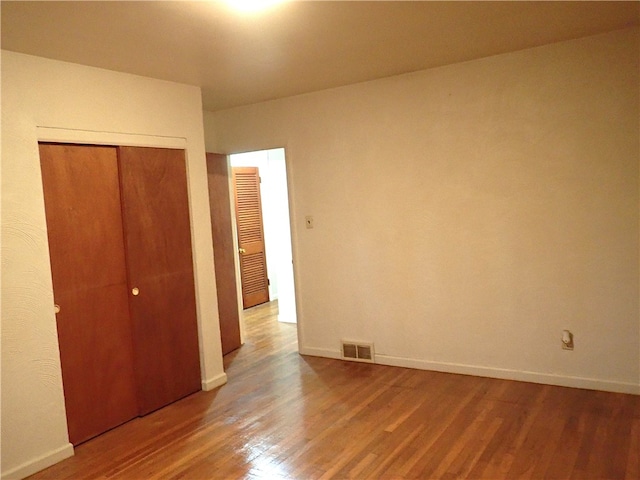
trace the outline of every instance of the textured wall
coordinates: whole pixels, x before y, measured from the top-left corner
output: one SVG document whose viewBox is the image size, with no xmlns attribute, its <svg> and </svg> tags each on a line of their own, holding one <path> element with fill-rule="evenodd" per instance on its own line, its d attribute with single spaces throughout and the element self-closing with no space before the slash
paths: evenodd
<svg viewBox="0 0 640 480">
<path fill-rule="evenodd" d="M 635 28 L 351 86 L 204 115 L 207 148 L 229 153 L 285 146 L 291 187 L 294 253 L 301 348 L 304 353 L 337 357 L 340 338 L 374 341 L 378 361 L 389 364 L 640 393 L 638 209 L 639 125 L 639 33 Z M 561 350 L 562 329 L 574 331 L 575 351 Z M 304 229 L 304 215 L 315 215 L 315 229 Z"/>
<path fill-rule="evenodd" d="M 190 195 L 203 380 L 205 388 L 224 382 L 218 322 L 203 134 L 200 92 L 198 88 L 122 74 L 2 51 L 2 466 L 3 476 L 23 476 L 73 453 L 68 443 L 55 320 L 37 140 L 59 140 L 151 146 L 170 146 L 186 148 Z"/>
</svg>

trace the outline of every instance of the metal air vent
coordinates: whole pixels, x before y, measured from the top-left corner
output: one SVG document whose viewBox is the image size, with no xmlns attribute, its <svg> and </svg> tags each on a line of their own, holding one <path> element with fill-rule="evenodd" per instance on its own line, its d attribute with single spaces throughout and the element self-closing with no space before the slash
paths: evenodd
<svg viewBox="0 0 640 480">
<path fill-rule="evenodd" d="M 341 349 L 342 358 L 346 360 L 363 362 L 374 363 L 374 349 L 372 343 L 354 342 L 343 340 L 341 343 L 342 348 Z"/>
</svg>

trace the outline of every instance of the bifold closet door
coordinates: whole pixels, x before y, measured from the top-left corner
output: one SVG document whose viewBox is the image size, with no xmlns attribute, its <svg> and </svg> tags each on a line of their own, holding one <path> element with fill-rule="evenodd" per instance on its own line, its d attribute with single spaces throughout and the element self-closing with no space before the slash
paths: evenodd
<svg viewBox="0 0 640 480">
<path fill-rule="evenodd" d="M 185 156 L 184 151 L 160 148 L 119 147 L 120 174 L 126 250 L 135 363 L 140 413 L 145 414 L 201 389 L 201 384 L 195 294 Z"/>
<path fill-rule="evenodd" d="M 126 275 L 117 151 L 115 147 L 39 144 L 40 155 L 57 325 L 69 436 L 72 444 L 76 445 L 137 416 L 138 412 Z"/>
</svg>

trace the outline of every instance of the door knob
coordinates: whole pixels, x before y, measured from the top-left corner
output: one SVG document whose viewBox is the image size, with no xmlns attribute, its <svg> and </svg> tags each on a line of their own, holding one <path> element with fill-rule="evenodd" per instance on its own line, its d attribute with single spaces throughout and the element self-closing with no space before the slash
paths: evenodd
<svg viewBox="0 0 640 480">
<path fill-rule="evenodd" d="M 58 304 L 54 304 L 54 311 L 56 314 L 60 312 L 60 310 L 61 310 L 59 305 Z"/>
<path fill-rule="evenodd" d="M 239 248 L 239 253 L 241 254 L 245 254 L 246 252 L 247 251 L 243 248 Z"/>
<path fill-rule="evenodd" d="M 140 293 L 138 288 L 137 287 L 133 287 L 135 288 L 132 288 L 132 293 L 134 296 L 138 296 L 139 294 Z"/>
</svg>

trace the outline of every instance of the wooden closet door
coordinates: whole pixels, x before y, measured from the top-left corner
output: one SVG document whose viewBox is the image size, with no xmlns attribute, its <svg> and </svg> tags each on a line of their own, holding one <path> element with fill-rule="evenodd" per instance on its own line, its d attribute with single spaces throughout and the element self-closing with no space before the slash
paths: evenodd
<svg viewBox="0 0 640 480">
<path fill-rule="evenodd" d="M 71 443 L 76 445 L 137 416 L 137 407 L 126 277 L 117 158 L 117 150 L 111 147 L 39 144 L 54 295 L 54 302 L 61 308 L 56 316 L 68 428 Z"/>
<path fill-rule="evenodd" d="M 211 153 L 207 153 L 206 156 L 213 243 L 220 330 L 221 334 L 222 353 L 225 355 L 241 346 L 238 303 L 235 265 L 234 261 L 236 254 L 233 242 L 233 228 L 230 197 L 228 160 L 226 155 Z"/>
<path fill-rule="evenodd" d="M 185 158 L 183 150 L 134 147 L 119 147 L 119 157 L 125 239 L 130 295 L 130 301 L 140 413 L 145 414 L 201 389 L 197 322 Z"/>
</svg>

